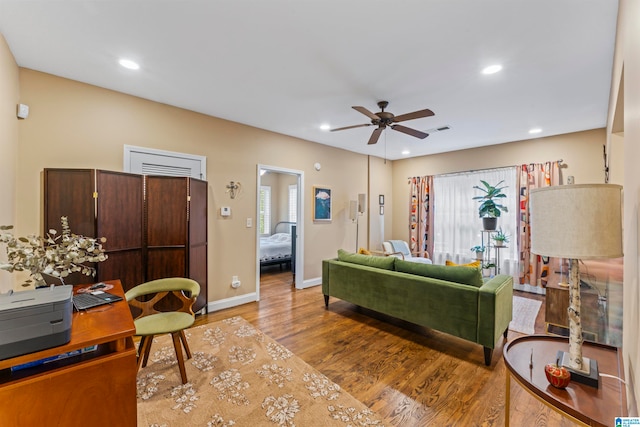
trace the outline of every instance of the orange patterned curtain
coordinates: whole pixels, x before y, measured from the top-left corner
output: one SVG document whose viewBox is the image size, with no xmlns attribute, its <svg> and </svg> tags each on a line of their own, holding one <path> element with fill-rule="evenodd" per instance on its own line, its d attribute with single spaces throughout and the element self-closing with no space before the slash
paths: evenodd
<svg viewBox="0 0 640 427">
<path fill-rule="evenodd" d="M 409 179 L 410 189 L 410 207 L 409 228 L 410 248 L 412 252 L 427 251 L 431 256 L 433 253 L 433 239 L 431 233 L 433 225 L 433 196 L 430 192 L 433 187 L 433 176 L 425 176 L 421 177 L 414 177 Z"/>
<path fill-rule="evenodd" d="M 519 284 L 524 285 L 529 285 L 533 287 L 545 288 L 546 286 L 552 264 L 556 265 L 554 259 L 537 255 L 531 253 L 530 228 L 529 193 L 531 189 L 559 185 L 560 181 L 559 162 L 548 162 L 541 164 L 524 164 L 519 167 L 519 183 L 520 205 L 519 228 L 520 266 Z"/>
</svg>

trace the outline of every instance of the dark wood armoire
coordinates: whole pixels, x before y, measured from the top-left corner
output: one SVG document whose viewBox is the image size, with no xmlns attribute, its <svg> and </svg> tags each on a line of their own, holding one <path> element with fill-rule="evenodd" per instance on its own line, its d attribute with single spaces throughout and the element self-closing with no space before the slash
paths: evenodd
<svg viewBox="0 0 640 427">
<path fill-rule="evenodd" d="M 197 311 L 207 306 L 207 182 L 187 177 L 148 176 L 119 172 L 88 169 L 44 169 L 44 230 L 54 229 L 60 231 L 60 216 L 68 216 L 72 232 L 94 237 L 106 237 L 107 241 L 103 246 L 108 256 L 107 260 L 96 265 L 98 281 L 120 279 L 126 290 L 146 281 L 167 277 L 188 277 L 197 281 L 202 289 L 193 309 Z M 66 278 L 65 283 L 79 283 L 88 281 L 84 275 Z"/>
</svg>

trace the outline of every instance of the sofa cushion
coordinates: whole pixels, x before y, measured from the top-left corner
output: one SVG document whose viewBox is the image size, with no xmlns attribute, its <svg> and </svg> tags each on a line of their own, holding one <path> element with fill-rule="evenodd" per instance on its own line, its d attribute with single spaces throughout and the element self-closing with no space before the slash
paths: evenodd
<svg viewBox="0 0 640 427">
<path fill-rule="evenodd" d="M 479 260 L 474 261 L 469 263 L 461 264 L 454 263 L 453 261 L 447 260 L 446 259 L 445 265 L 448 266 L 460 266 L 469 267 L 480 268 L 481 266 L 481 261 Z"/>
<path fill-rule="evenodd" d="M 395 257 L 383 257 L 351 253 L 342 249 L 338 249 L 338 260 L 345 262 L 379 268 L 393 271 L 396 259 Z"/>
<path fill-rule="evenodd" d="M 414 263 L 398 259 L 395 263 L 395 267 L 396 271 L 458 283 L 478 287 L 482 287 L 483 281 L 480 269 L 476 267 L 454 266 L 448 266 L 429 264 L 424 264 Z"/>
</svg>

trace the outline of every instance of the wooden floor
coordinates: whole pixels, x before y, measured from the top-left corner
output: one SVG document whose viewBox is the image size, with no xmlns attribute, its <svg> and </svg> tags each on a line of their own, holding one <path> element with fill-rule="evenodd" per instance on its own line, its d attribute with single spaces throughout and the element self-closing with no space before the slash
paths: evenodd
<svg viewBox="0 0 640 427">
<path fill-rule="evenodd" d="M 234 316 L 241 316 L 268 335 L 282 344 L 384 418 L 387 426 L 505 426 L 505 367 L 502 357 L 502 343 L 494 352 L 491 367 L 484 366 L 482 346 L 451 336 L 385 317 L 331 297 L 328 311 L 325 308 L 320 286 L 298 291 L 292 287 L 291 272 L 263 274 L 260 291 L 261 301 L 198 316 L 198 324 L 225 319 Z M 540 403 L 512 381 L 510 422 L 512 426 L 572 426 L 575 425 Z M 536 324 L 536 332 L 544 333 L 544 313 L 541 309 Z M 509 331 L 508 340 L 517 337 L 517 333 Z M 523 296 L 539 299 L 544 297 L 517 293 Z"/>
</svg>

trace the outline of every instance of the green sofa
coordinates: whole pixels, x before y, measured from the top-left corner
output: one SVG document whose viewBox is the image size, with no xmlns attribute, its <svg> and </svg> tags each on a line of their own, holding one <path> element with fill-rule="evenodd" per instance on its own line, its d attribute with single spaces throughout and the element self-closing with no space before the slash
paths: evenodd
<svg viewBox="0 0 640 427">
<path fill-rule="evenodd" d="M 487 281 L 483 280 L 479 269 L 471 267 L 419 264 L 390 257 L 371 256 L 349 253 L 339 250 L 337 259 L 323 260 L 322 289 L 327 310 L 330 296 L 406 321 L 459 337 L 483 345 L 485 364 L 490 366 L 493 350 L 502 337 L 506 339 L 509 323 L 512 318 L 513 277 L 506 275 L 498 275 Z"/>
</svg>

